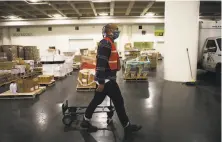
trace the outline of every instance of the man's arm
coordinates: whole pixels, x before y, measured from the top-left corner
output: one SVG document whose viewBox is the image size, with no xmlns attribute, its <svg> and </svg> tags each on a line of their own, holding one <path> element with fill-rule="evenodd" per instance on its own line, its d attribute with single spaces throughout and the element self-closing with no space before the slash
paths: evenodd
<svg viewBox="0 0 222 142">
<path fill-rule="evenodd" d="M 104 84 L 105 82 L 105 70 L 107 67 L 107 66 L 111 52 L 111 45 L 108 41 L 103 39 L 104 40 L 101 40 L 98 47 L 97 56 L 96 74 L 96 77 L 99 83 L 100 84 Z"/>
</svg>

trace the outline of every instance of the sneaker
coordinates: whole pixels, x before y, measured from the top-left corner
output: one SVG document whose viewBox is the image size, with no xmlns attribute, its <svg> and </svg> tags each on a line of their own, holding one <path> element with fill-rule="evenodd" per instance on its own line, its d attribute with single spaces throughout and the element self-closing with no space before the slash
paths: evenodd
<svg viewBox="0 0 222 142">
<path fill-rule="evenodd" d="M 125 128 L 124 129 L 124 139 L 129 139 L 129 136 L 134 132 L 140 131 L 139 130 L 143 127 L 139 125 L 133 125 L 131 124 Z"/>
<path fill-rule="evenodd" d="M 88 121 L 84 119 L 81 123 L 80 126 L 85 129 L 86 129 L 91 132 L 95 132 L 99 129 L 95 126 L 94 126 Z"/>
</svg>

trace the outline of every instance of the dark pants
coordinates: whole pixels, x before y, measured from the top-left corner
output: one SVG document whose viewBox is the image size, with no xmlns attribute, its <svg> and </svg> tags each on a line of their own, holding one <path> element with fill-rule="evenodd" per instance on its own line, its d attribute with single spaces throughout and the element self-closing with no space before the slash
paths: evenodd
<svg viewBox="0 0 222 142">
<path fill-rule="evenodd" d="M 86 108 L 85 116 L 86 118 L 91 119 L 94 112 L 97 106 L 101 104 L 107 95 L 109 96 L 113 103 L 120 121 L 123 127 L 124 127 L 128 124 L 129 120 L 125 110 L 123 97 L 122 97 L 118 84 L 114 81 L 110 81 L 105 84 L 103 92 L 99 92 L 95 91 L 95 95 L 93 99 L 90 103 L 87 109 Z"/>
</svg>

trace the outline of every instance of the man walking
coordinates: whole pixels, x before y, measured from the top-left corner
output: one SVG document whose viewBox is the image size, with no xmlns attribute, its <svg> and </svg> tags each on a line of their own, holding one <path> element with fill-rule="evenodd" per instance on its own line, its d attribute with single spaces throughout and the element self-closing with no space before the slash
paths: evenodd
<svg viewBox="0 0 222 142">
<path fill-rule="evenodd" d="M 116 81 L 116 74 L 121 68 L 119 57 L 117 50 L 114 43 L 114 40 L 118 38 L 120 33 L 116 24 L 108 24 L 107 25 L 103 27 L 102 32 L 104 38 L 101 40 L 98 47 L 97 56 L 96 71 L 95 80 L 97 83 L 97 88 L 95 92 L 95 95 L 93 99 L 90 103 L 85 113 L 83 122 L 81 123 L 81 127 L 91 129 L 97 128 L 90 123 L 90 120 L 97 106 L 102 103 L 106 96 L 107 95 L 109 96 L 113 103 L 117 113 L 119 119 L 124 129 L 125 136 L 130 134 L 133 132 L 139 131 L 142 127 L 137 125 L 132 125 L 129 121 L 128 117 L 125 110 L 123 96 L 122 98 L 121 92 L 118 85 Z"/>
</svg>

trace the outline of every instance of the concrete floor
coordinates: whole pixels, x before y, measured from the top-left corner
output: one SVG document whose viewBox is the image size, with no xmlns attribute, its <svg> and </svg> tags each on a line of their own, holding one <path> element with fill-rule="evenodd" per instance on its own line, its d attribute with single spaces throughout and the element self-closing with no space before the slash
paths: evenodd
<svg viewBox="0 0 222 142">
<path fill-rule="evenodd" d="M 198 78 L 200 81 L 198 87 L 189 87 L 179 83 L 169 82 L 162 79 L 163 75 L 162 70 L 163 70 L 161 62 L 156 72 L 150 72 L 149 82 L 124 82 L 119 75 L 118 82 L 125 100 L 125 104 L 127 111 L 132 123 L 137 123 L 143 125 L 143 129 L 139 133 L 135 134 L 131 140 L 131 142 L 221 142 L 221 98 L 220 87 L 216 87 L 212 80 L 212 75 L 200 72 Z M 75 74 L 61 81 L 56 82 L 55 86 L 51 88 L 34 100 L 0 100 L 0 142 L 120 142 L 123 136 L 123 130 L 116 115 L 114 117 L 116 131 L 100 131 L 90 134 L 84 131 L 78 130 L 65 130 L 61 120 L 62 119 L 61 106 L 62 102 L 68 98 L 70 105 L 87 105 L 92 97 L 93 93 L 79 93 L 75 92 L 77 73 L 73 73 Z M 106 114 L 99 114 L 93 116 L 93 123 L 101 127 L 106 127 Z"/>
</svg>

